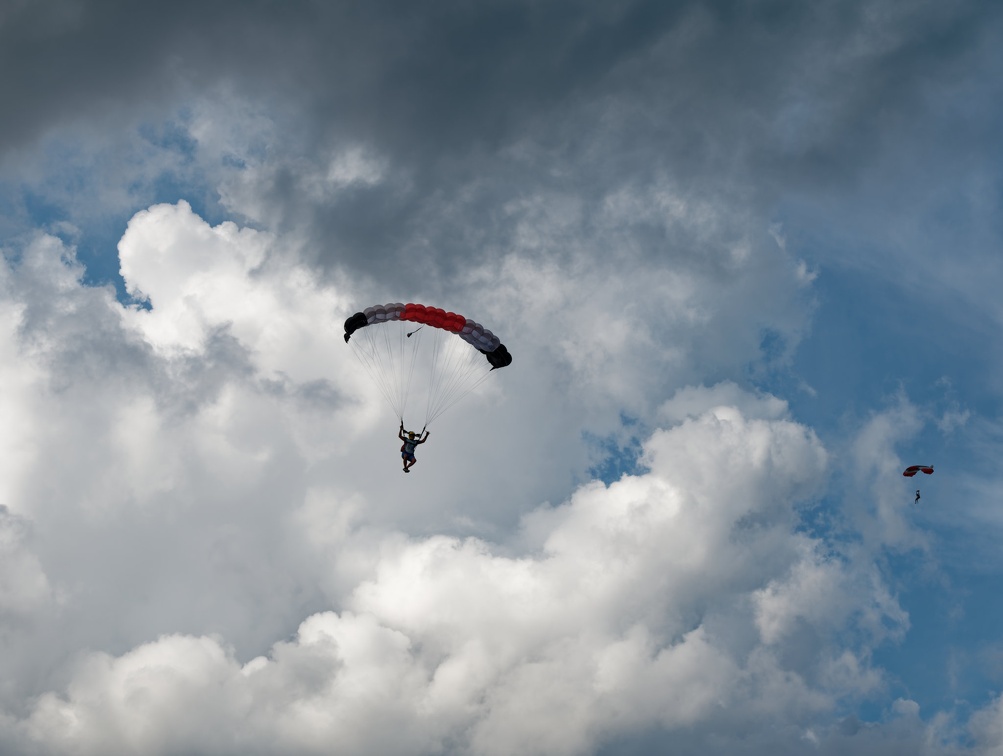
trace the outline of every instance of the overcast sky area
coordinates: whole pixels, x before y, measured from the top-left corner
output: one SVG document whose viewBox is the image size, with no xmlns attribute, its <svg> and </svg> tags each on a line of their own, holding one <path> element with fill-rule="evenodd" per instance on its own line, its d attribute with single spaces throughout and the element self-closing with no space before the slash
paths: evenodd
<svg viewBox="0 0 1003 756">
<path fill-rule="evenodd" d="M 1003 5 L 975 0 L 717 0 L 337 2 L 5 1 L 0 12 L 0 752 L 13 754 L 503 754 L 1003 756 L 1003 347 Z M 436 421 L 411 473 L 401 474 L 397 418 L 343 341 L 344 319 L 368 305 L 419 301 L 468 315 L 499 335 L 515 359 Z M 934 475 L 901 476 L 911 464 L 934 464 Z"/>
</svg>

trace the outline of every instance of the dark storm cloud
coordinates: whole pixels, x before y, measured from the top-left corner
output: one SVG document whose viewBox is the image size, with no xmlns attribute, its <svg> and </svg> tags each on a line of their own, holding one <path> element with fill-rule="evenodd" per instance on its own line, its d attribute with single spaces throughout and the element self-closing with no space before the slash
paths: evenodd
<svg viewBox="0 0 1003 756">
<path fill-rule="evenodd" d="M 185 81 L 195 89 L 212 85 L 219 77 L 237 78 L 250 90 L 300 99 L 320 132 L 329 127 L 328 119 L 401 148 L 482 140 L 489 143 L 536 103 L 556 104 L 576 88 L 575 78 L 584 82 L 656 32 L 659 16 L 678 14 L 679 10 L 628 9 L 617 18 L 593 18 L 579 5 L 557 4 L 540 9 L 521 3 L 444 3 L 420 6 L 389 2 L 352 6 L 316 3 L 174 3 L 168 5 L 96 2 L 20 5 L 3 17 L 3 99 L 13 106 L 0 134 L 5 147 L 25 141 L 53 124 L 106 106 L 176 96 L 173 87 Z"/>
<path fill-rule="evenodd" d="M 532 197 L 531 191 L 578 197 L 587 220 L 610 189 L 629 182 L 643 191 L 663 175 L 689 191 L 767 215 L 779 191 L 849 180 L 899 130 L 928 115 L 923 95 L 936 82 L 965 74 L 965 61 L 991 37 L 999 15 L 979 3 L 929 4 L 849 1 L 821 6 L 794 2 L 636 2 L 625 3 L 385 2 L 360 4 L 235 2 L 150 4 L 107 2 L 20 5 L 0 21 L 0 97 L 7 105 L 0 129 L 0 150 L 10 151 L 67 121 L 90 118 L 105 124 L 175 109 L 192 97 L 224 84 L 243 97 L 269 103 L 285 131 L 272 151 L 319 162 L 343 144 L 363 145 L 389 162 L 384 181 L 348 188 L 321 203 L 304 192 L 295 163 L 273 172 L 258 190 L 276 227 L 306 229 L 321 264 L 351 261 L 373 275 L 397 275 L 409 256 L 420 255 L 445 277 L 458 255 L 490 254 L 511 244 L 520 216 L 497 212 L 504 203 Z M 628 230 L 624 237 L 649 254 L 665 253 L 664 230 L 641 225 Z M 580 234 L 593 232 L 584 220 Z"/>
</svg>

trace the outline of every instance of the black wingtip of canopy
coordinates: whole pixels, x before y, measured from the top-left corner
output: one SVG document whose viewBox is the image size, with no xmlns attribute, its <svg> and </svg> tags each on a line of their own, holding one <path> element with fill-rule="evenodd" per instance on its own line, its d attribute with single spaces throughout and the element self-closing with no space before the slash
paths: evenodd
<svg viewBox="0 0 1003 756">
<path fill-rule="evenodd" d="M 492 366 L 492 370 L 505 367 L 511 364 L 513 359 L 511 355 L 503 344 L 499 344 L 497 348 L 485 354 L 488 361 Z"/>
<path fill-rule="evenodd" d="M 351 336 L 355 331 L 368 325 L 368 320 L 363 312 L 357 312 L 347 319 L 346 320 L 344 326 L 345 333 L 344 337 L 347 344 Z"/>
</svg>

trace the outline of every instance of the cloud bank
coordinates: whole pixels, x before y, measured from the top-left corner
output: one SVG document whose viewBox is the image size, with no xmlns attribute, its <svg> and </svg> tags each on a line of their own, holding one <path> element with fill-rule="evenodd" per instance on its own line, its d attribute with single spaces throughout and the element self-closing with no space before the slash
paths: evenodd
<svg viewBox="0 0 1003 756">
<path fill-rule="evenodd" d="M 791 419 L 785 402 L 727 385 L 688 388 L 664 404 L 644 442 L 638 472 L 611 483 L 583 482 L 562 503 L 522 506 L 516 532 L 500 542 L 474 535 L 413 535 L 389 525 L 395 504 L 381 499 L 391 472 L 376 466 L 387 444 L 370 436 L 376 401 L 349 365 L 338 331 L 346 296 L 268 255 L 275 238 L 228 222 L 212 228 L 181 202 L 135 215 L 119 245 L 126 285 L 147 304 L 121 304 L 109 289 L 86 288 L 70 251 L 42 236 L 17 263 L 5 266 L 4 350 L 7 408 L 4 534 L 7 708 L 0 735 L 12 750 L 28 753 L 270 753 L 370 752 L 587 753 L 648 731 L 683 749 L 739 747 L 750 730 L 763 741 L 750 750 L 822 748 L 869 738 L 834 726 L 846 704 L 884 693 L 889 681 L 870 660 L 876 647 L 902 637 L 910 622 L 868 552 L 806 531 L 801 524 L 825 488 L 829 455 L 813 431 Z M 515 287 L 531 313 L 545 287 L 561 303 L 561 282 L 530 276 L 535 286 Z M 445 501 L 466 494 L 442 472 L 429 472 L 425 490 Z M 568 355 L 537 335 L 527 343 L 563 371 Z M 891 721 L 918 739 L 923 728 L 906 702 Z M 606 376 L 580 373 L 572 383 L 605 397 Z M 976 720 L 988 740 L 993 709 Z"/>
</svg>

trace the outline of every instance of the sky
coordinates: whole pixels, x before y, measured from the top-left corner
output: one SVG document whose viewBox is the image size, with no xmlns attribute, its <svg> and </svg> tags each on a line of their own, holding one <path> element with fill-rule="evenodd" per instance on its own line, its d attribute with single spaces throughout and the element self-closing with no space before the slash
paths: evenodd
<svg viewBox="0 0 1003 756">
<path fill-rule="evenodd" d="M 975 0 L 746 0 L 250 2 L 5 1 L 0 13 L 0 752 L 15 754 L 817 754 L 996 756 L 1003 754 L 1003 473 L 1003 298 L 1003 7 Z M 343 341 L 344 319 L 371 304 L 422 302 L 465 314 L 496 332 L 515 359 L 433 423 L 411 474 L 401 474 L 397 417 Z M 901 477 L 911 464 L 934 464 L 933 476 Z"/>
</svg>

